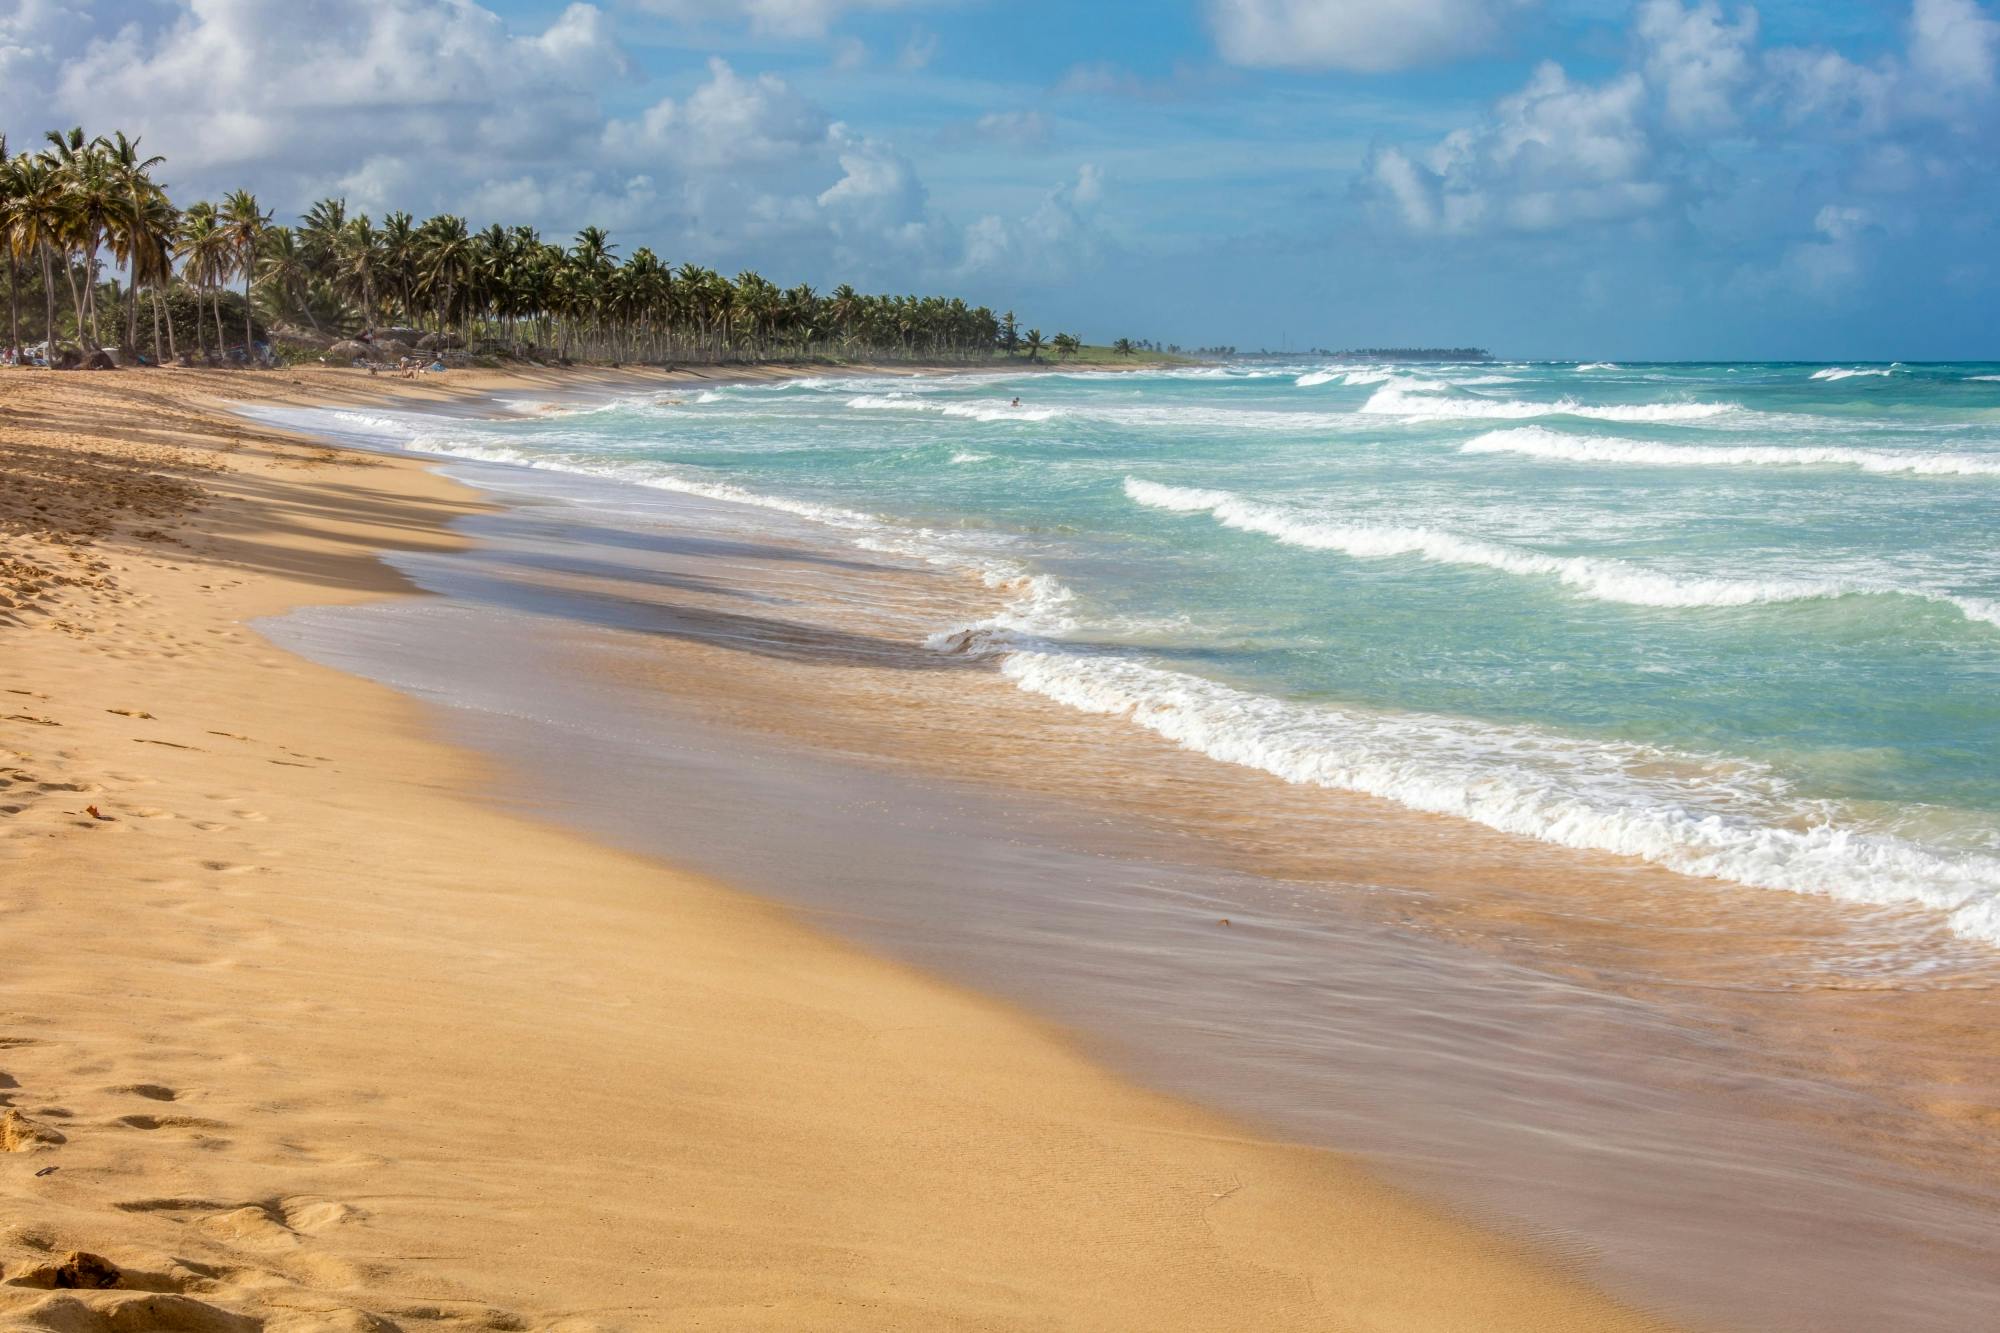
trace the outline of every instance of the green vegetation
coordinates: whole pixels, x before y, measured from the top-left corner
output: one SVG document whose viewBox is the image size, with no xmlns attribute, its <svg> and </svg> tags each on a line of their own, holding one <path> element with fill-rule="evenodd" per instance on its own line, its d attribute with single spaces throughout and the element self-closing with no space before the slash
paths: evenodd
<svg viewBox="0 0 2000 1333">
<path fill-rule="evenodd" d="M 485 355 L 629 362 L 836 359 L 966 360 L 1004 354 L 1091 364 L 1093 351 L 1071 334 L 1020 333 L 1013 311 L 1000 316 L 951 296 L 866 295 L 844 284 L 823 295 L 805 284 L 783 289 L 751 270 L 729 278 L 695 263 L 670 264 L 643 246 L 622 259 L 606 231 L 586 226 L 567 247 L 544 241 L 532 228 L 492 225 L 476 232 L 459 216 L 349 215 L 343 199 L 319 200 L 292 226 L 276 225 L 254 195 L 240 189 L 221 201 L 175 206 L 153 174 L 163 164 L 122 134 L 88 140 L 81 128 L 46 135 L 42 151 L 11 154 L 0 135 L 0 247 L 9 297 L 7 348 L 45 341 L 89 355 L 114 347 L 128 357 L 251 360 L 266 334 L 340 357 L 373 351 L 337 340 L 375 334 L 377 347 L 405 342 L 439 350 L 466 348 Z"/>
</svg>

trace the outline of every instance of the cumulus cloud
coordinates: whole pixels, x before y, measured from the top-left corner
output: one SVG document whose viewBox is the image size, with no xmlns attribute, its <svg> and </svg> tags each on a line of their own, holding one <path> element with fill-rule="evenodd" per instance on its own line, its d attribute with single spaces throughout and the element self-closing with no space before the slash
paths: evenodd
<svg viewBox="0 0 2000 1333">
<path fill-rule="evenodd" d="M 1044 282 L 1057 280 L 1095 262 L 1102 253 L 1102 241 L 1093 215 L 1103 195 L 1104 177 L 1095 164 L 1082 164 L 1073 179 L 1050 192 L 1035 211 L 1013 222 L 992 214 L 967 227 L 961 272 L 967 275 L 993 274 L 1000 275 L 1036 274 Z"/>
<path fill-rule="evenodd" d="M 1233 64 L 1255 67 L 1326 68 L 1365 72 L 1381 72 L 1447 60 L 1482 49 L 1497 35 L 1505 14 L 1517 5 L 1507 0 L 1408 0 L 1392 5 L 1373 0 L 1207 0 L 1207 18 L 1222 57 Z"/>
<path fill-rule="evenodd" d="M 1955 92 L 1991 93 L 1995 84 L 1996 49 L 2000 49 L 2000 26 L 1972 0 L 1915 0 L 1909 25 L 1909 63 L 1914 76 Z"/>
<path fill-rule="evenodd" d="M 744 79 L 721 58 L 710 58 L 709 80 L 684 100 L 662 99 L 634 120 L 612 120 L 605 125 L 601 136 L 604 149 L 613 160 L 625 163 L 671 161 L 687 169 L 793 161 L 815 150 L 828 136 L 828 119 L 773 74 Z"/>
<path fill-rule="evenodd" d="M 1642 47 L 1645 77 L 1660 95 L 1666 120 L 1675 128 L 1684 131 L 1728 129 L 1738 122 L 1737 101 L 1753 76 L 1757 18 L 1755 10 L 1743 9 L 1735 23 L 1728 23 L 1714 0 L 1684 9 L 1674 0 L 1649 0 L 1639 8 L 1635 31 Z"/>
<path fill-rule="evenodd" d="M 1623 217 L 1653 209 L 1666 197 L 1667 187 L 1657 176 L 1653 145 L 1643 123 L 1644 80 L 1632 73 L 1600 85 L 1572 83 L 1558 65 L 1545 61 L 1522 91 L 1501 100 L 1484 126 L 1455 132 L 1416 159 L 1392 147 L 1375 155 L 1370 172 L 1410 228 L 1425 232 L 1461 233 L 1492 228 L 1543 231 L 1581 221 Z"/>
<path fill-rule="evenodd" d="M 162 176 L 182 199 L 249 185 L 285 218 L 322 195 L 345 196 L 356 211 L 461 212 L 472 222 L 528 223 L 559 239 L 587 222 L 611 227 L 627 252 L 643 243 L 674 260 L 907 285 L 945 281 L 967 270 L 968 228 L 937 212 L 914 164 L 891 143 L 838 121 L 779 77 L 711 59 L 692 82 L 630 114 L 606 116 L 605 93 L 631 71 L 604 10 L 579 2 L 533 24 L 512 23 L 472 0 L 293 0 L 97 0 L 89 9 L 57 8 L 51 0 L 0 0 L 0 124 L 21 142 L 59 124 L 133 133 L 168 160 Z M 723 9 L 753 23 L 804 31 L 856 5 L 749 0 Z M 1047 230 L 1047 200 L 999 224 L 1016 235 Z"/>
<path fill-rule="evenodd" d="M 1664 224 L 1688 228 L 1735 217 L 1776 216 L 1795 238 L 1783 249 L 1781 267 L 1797 286 L 1825 295 L 1855 282 L 1865 269 L 1871 243 L 1898 229 L 1897 216 L 1922 214 L 1916 192 L 1972 188 L 1987 172 L 1985 147 L 1996 125 L 1995 65 L 2000 28 L 1974 0 L 1915 0 L 1906 29 L 1906 48 L 1862 63 L 1827 49 L 1759 46 L 1757 16 L 1747 7 L 1730 14 L 1714 1 L 1645 0 L 1634 14 L 1628 67 L 1598 82 L 1577 82 L 1555 63 L 1541 64 L 1521 90 L 1498 100 L 1481 120 L 1422 149 L 1385 144 L 1369 156 L 1361 190 L 1394 229 L 1432 237 Z M 1797 200 L 1806 191 L 1870 197 L 1874 203 L 1828 202 L 1802 214 Z M 1738 169 L 1745 152 L 1755 155 L 1759 171 Z"/>
</svg>

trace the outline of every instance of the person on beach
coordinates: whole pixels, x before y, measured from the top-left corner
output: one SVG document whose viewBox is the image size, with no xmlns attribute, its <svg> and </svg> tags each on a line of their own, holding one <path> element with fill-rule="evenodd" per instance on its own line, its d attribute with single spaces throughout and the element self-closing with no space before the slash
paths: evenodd
<svg viewBox="0 0 2000 1333">
<path fill-rule="evenodd" d="M 1013 398 L 1010 406 L 1013 408 L 1020 408 L 1022 404 L 1021 400 L 1018 396 Z"/>
</svg>

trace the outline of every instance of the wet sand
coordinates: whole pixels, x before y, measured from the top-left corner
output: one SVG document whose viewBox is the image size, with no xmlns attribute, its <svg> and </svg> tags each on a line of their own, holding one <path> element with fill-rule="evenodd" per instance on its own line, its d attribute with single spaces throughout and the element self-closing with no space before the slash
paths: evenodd
<svg viewBox="0 0 2000 1333">
<path fill-rule="evenodd" d="M 277 648 L 251 627 L 303 606 L 431 607 L 377 553 L 442 556 L 464 546 L 452 523 L 499 515 L 465 489 L 402 460 L 359 457 L 227 418 L 220 399 L 345 400 L 403 390 L 341 373 L 71 376 L 0 373 L 0 526 L 6 534 L 0 786 L 0 912 L 9 944 L 0 982 L 0 1327 L 62 1330 L 853 1328 L 1639 1329 L 1661 1325 L 1588 1285 L 1581 1257 L 1475 1225 L 1339 1156 L 1140 1087 L 1103 1069 L 1064 1028 L 841 943 L 812 922 L 713 880 L 545 823 L 539 812 L 588 798 L 600 825 L 631 835 L 647 807 L 635 775 L 593 799 L 559 789 L 556 773 L 593 766 L 572 750 L 544 776 L 441 742 L 436 709 Z M 62 1289 L 80 1271 L 70 1251 L 101 1254 L 117 1277 L 106 1289 Z M 731 837 L 762 848 L 757 828 L 693 830 L 681 866 Z M 431 397 L 543 387 L 460 379 Z M 869 847 L 857 832 L 844 862 L 865 880 Z"/>
<path fill-rule="evenodd" d="M 515 498 L 511 509 L 465 525 L 481 545 L 467 556 L 400 563 L 442 599 L 360 617 L 297 618 L 272 630 L 282 639 L 449 703 L 452 733 L 512 760 L 495 794 L 802 905 L 832 929 L 1007 996 L 1088 1035 L 1104 1058 L 1148 1081 L 1308 1141 L 1365 1149 L 1397 1178 L 1578 1258 L 1633 1298 L 1718 1327 L 1941 1328 L 1975 1325 L 1996 1302 L 1994 959 L 1905 915 L 1691 880 L 1613 858 L 1587 856 L 1213 764 L 1113 720 L 1083 717 L 1013 691 L 985 662 L 924 651 L 924 634 L 985 610 L 963 580 L 833 541 L 821 529 L 767 512 L 501 468 L 452 468 Z"/>
</svg>

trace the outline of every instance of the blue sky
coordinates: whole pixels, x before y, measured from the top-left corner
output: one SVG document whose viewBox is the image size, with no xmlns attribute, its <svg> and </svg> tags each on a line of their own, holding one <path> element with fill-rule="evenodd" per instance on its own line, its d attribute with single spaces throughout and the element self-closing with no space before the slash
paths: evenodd
<svg viewBox="0 0 2000 1333">
<path fill-rule="evenodd" d="M 377 213 L 396 207 L 532 223 L 557 236 L 597 220 L 623 245 L 780 280 L 950 291 L 1083 335 L 1258 346 L 1476 342 L 1513 356 L 1941 358 L 2000 356 L 1994 324 L 2000 21 L 1976 0 L 1885 0 L 1747 5 L 1571 0 L 1163 0 L 1152 4 L 949 0 L 385 0 L 270 4 L 260 0 L 0 0 L 0 122 L 20 144 L 53 123 L 140 132 L 180 195 L 250 185 L 283 217 L 330 193 Z"/>
</svg>

